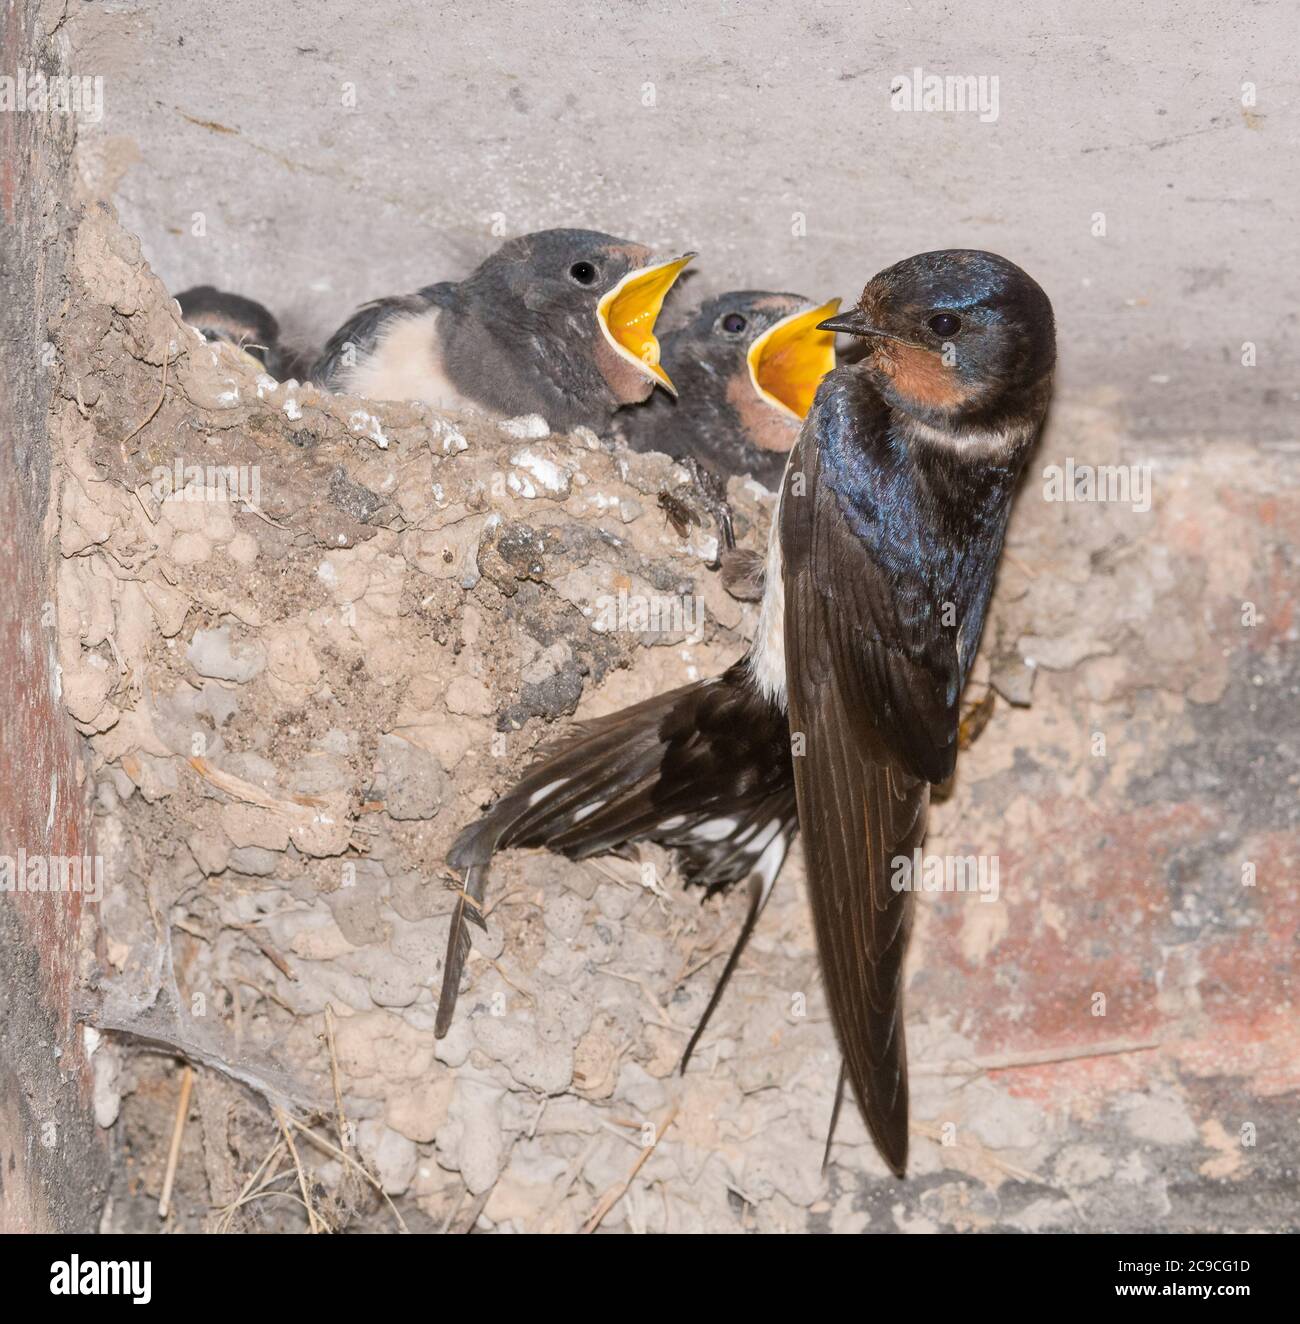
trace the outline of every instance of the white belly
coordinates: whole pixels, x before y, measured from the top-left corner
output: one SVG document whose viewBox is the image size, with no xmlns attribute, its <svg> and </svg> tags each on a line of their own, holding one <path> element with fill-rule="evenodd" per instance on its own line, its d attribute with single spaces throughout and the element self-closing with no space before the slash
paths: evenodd
<svg viewBox="0 0 1300 1324">
<path fill-rule="evenodd" d="M 384 329 L 372 352 L 347 373 L 344 383 L 345 392 L 379 400 L 420 400 L 440 409 L 463 412 L 471 403 L 460 396 L 445 375 L 437 347 L 436 326 L 439 310 L 431 309 L 427 312 L 396 319 Z"/>
<path fill-rule="evenodd" d="M 764 576 L 764 592 L 761 604 L 757 634 L 749 659 L 750 672 L 761 693 L 786 710 L 786 668 L 784 646 L 784 623 L 785 601 L 783 577 L 783 562 L 780 538 L 780 510 L 785 488 L 784 474 L 778 489 L 778 499 L 770 527 Z"/>
</svg>

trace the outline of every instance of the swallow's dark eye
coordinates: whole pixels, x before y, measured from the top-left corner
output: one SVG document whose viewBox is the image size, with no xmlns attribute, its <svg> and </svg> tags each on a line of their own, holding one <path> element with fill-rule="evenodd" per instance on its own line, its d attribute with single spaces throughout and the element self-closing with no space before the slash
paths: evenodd
<svg viewBox="0 0 1300 1324">
<path fill-rule="evenodd" d="M 959 332 L 961 328 L 961 320 L 956 316 L 949 313 L 939 313 L 929 318 L 927 325 L 938 336 L 942 338 L 950 338 Z"/>
<path fill-rule="evenodd" d="M 580 285 L 590 285 L 597 279 L 597 272 L 595 267 L 591 262 L 579 261 L 571 266 L 569 270 L 569 277 Z"/>
<path fill-rule="evenodd" d="M 726 332 L 732 334 L 740 333 L 746 328 L 747 322 L 744 316 L 737 313 L 729 313 L 722 320 L 722 329 Z"/>
</svg>

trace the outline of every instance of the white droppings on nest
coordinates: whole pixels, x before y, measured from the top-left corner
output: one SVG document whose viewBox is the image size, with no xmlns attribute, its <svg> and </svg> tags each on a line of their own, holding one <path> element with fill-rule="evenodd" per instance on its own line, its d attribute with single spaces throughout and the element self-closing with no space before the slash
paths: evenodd
<svg viewBox="0 0 1300 1324">
<path fill-rule="evenodd" d="M 550 436 L 550 427 L 544 418 L 536 414 L 529 414 L 499 421 L 498 427 L 506 435 L 521 439 L 541 439 Z"/>
<path fill-rule="evenodd" d="M 302 411 L 297 399 L 290 395 L 283 403 L 283 410 L 287 418 L 291 421 L 297 421 L 302 419 Z"/>
<path fill-rule="evenodd" d="M 574 471 L 561 463 L 530 448 L 525 448 L 510 455 L 510 464 L 531 476 L 543 490 L 553 495 L 565 496 L 570 492 Z"/>
<path fill-rule="evenodd" d="M 379 420 L 375 415 L 363 410 L 358 410 L 349 415 L 348 424 L 350 430 L 369 439 L 382 449 L 388 449 L 389 441 L 383 430 Z"/>
<path fill-rule="evenodd" d="M 434 413 L 425 405 L 417 401 L 413 406 L 418 414 L 426 420 L 434 441 L 440 442 L 441 451 L 445 455 L 460 453 L 468 449 L 469 444 L 460 428 L 446 418 Z"/>
</svg>

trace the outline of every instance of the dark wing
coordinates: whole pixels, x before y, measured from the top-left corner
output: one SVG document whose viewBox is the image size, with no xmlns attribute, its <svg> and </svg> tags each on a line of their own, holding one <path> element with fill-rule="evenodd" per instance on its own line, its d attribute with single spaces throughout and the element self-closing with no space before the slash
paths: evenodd
<svg viewBox="0 0 1300 1324">
<path fill-rule="evenodd" d="M 644 839 L 674 850 L 686 879 L 715 889 L 758 874 L 760 902 L 765 901 L 794 833 L 795 813 L 785 715 L 753 688 L 744 664 L 737 664 L 721 677 L 683 687 L 587 723 L 548 749 L 484 817 L 462 830 L 447 857 L 463 880 L 462 894 L 453 913 L 435 1032 L 441 1038 L 449 1028 L 469 947 L 467 923 L 479 922 L 490 857 L 499 849 L 541 846 L 576 859 L 617 850 Z"/>
<path fill-rule="evenodd" d="M 895 859 L 911 856 L 924 837 L 931 774 L 949 742 L 945 734 L 957 718 L 950 671 L 957 665 L 951 640 L 927 636 L 905 598 L 922 590 L 882 571 L 852 531 L 820 465 L 815 433 L 809 425 L 791 462 L 790 474 L 804 474 L 804 491 L 796 495 L 787 479 L 780 512 L 786 608 L 784 625 L 788 704 L 800 824 L 804 837 L 810 899 L 830 1011 L 850 1082 L 874 1141 L 895 1174 L 904 1175 L 908 1146 L 908 1096 L 902 1002 L 902 967 L 911 925 L 911 893 L 891 887 Z"/>
<path fill-rule="evenodd" d="M 386 326 L 399 317 L 426 312 L 431 305 L 425 291 L 412 295 L 391 297 L 373 301 L 362 306 L 332 335 L 311 367 L 309 380 L 327 389 L 336 390 L 343 386 L 346 373 L 373 352 Z"/>
</svg>

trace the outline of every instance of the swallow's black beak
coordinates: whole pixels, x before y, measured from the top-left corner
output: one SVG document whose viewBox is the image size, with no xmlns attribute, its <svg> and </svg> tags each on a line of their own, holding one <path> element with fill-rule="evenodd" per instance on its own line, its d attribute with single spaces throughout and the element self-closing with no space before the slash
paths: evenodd
<svg viewBox="0 0 1300 1324">
<path fill-rule="evenodd" d="M 827 319 L 819 323 L 817 329 L 841 333 L 859 337 L 882 337 L 893 338 L 890 333 L 872 325 L 858 309 L 854 308 L 845 313 Z"/>
</svg>

